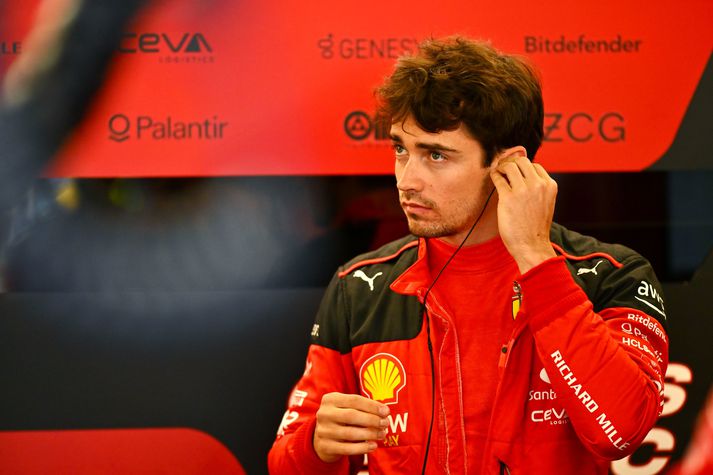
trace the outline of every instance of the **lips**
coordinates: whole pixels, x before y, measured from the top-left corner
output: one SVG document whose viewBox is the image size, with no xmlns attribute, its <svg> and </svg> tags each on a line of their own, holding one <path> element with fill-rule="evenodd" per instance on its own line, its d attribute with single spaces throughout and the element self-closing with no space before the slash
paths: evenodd
<svg viewBox="0 0 713 475">
<path fill-rule="evenodd" d="M 431 208 L 422 204 L 414 202 L 408 201 L 406 201 L 401 203 L 402 208 L 407 212 L 421 212 L 430 210 Z"/>
</svg>

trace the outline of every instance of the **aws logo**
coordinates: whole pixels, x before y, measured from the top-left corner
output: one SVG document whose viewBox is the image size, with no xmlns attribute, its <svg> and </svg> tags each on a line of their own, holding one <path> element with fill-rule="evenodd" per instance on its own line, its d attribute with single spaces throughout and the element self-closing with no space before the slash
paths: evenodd
<svg viewBox="0 0 713 475">
<path fill-rule="evenodd" d="M 665 318 L 666 318 L 663 299 L 661 293 L 656 290 L 653 285 L 646 281 L 642 280 L 637 290 L 638 296 L 633 297 L 649 307 Z M 659 308 L 646 299 L 652 300 L 659 304 Z"/>
<path fill-rule="evenodd" d="M 392 355 L 387 353 L 379 353 L 371 357 L 364 362 L 360 370 L 360 379 L 363 393 L 372 399 L 388 405 L 398 403 L 398 394 L 406 386 L 406 376 L 404 368 L 399 359 Z"/>
</svg>

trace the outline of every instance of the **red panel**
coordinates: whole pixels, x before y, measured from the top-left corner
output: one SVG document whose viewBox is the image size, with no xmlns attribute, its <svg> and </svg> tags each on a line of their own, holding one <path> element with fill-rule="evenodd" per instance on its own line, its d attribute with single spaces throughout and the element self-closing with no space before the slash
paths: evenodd
<svg viewBox="0 0 713 475">
<path fill-rule="evenodd" d="M 140 473 L 183 475 L 194 474 L 245 475 L 244 471 L 233 455 L 219 442 L 205 433 L 190 429 L 123 429 L 118 430 L 34 431 L 12 432 L 0 432 L 0 457 L 3 472 L 18 475 L 70 474 L 75 475 L 101 473 L 107 475 L 117 474 Z"/>
<path fill-rule="evenodd" d="M 0 2 L 0 78 L 2 78 L 7 68 L 16 59 L 22 54 L 23 39 L 29 30 L 35 17 L 35 9 L 40 0 L 31 0 L 23 2 L 12 2 L 12 7 L 8 5 L 10 2 Z"/>
<path fill-rule="evenodd" d="M 489 40 L 504 51 L 526 54 L 543 71 L 548 138 L 538 159 L 551 171 L 610 171 L 641 170 L 656 161 L 670 146 L 709 57 L 713 40 L 713 2 L 653 0 L 644 5 L 610 0 L 595 3 L 558 0 L 544 3 L 519 0 L 496 2 L 446 1 L 437 6 L 431 1 L 341 3 L 322 0 L 311 2 L 244 2 L 179 0 L 155 3 L 127 32 L 106 86 L 87 118 L 49 173 L 68 176 L 158 176 L 288 174 L 392 174 L 393 158 L 383 131 L 369 131 L 368 118 L 356 116 L 352 138 L 345 131 L 344 122 L 353 111 L 373 111 L 372 90 L 391 69 L 396 56 L 414 49 L 419 39 L 456 33 Z M 166 138 L 165 127 L 174 128 L 174 138 Z M 112 141 L 109 125 L 112 116 L 115 133 Z M 175 138 L 189 130 L 192 138 Z"/>
</svg>

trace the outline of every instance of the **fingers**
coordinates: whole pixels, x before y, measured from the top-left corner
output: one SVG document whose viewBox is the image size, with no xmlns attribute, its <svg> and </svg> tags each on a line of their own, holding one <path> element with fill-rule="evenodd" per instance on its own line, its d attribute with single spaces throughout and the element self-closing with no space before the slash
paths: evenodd
<svg viewBox="0 0 713 475">
<path fill-rule="evenodd" d="M 325 461 L 334 461 L 343 455 L 351 455 L 364 454 L 376 449 L 378 440 L 384 440 L 389 422 L 386 418 L 389 412 L 388 406 L 362 396 L 337 393 L 330 393 L 323 396 L 319 409 L 316 414 L 316 423 L 313 441 L 315 450 L 319 457 Z"/>
<path fill-rule="evenodd" d="M 492 181 L 497 190 L 500 195 L 504 194 L 512 190 L 509 183 L 500 172 L 496 169 L 492 169 L 490 175 Z"/>
<path fill-rule="evenodd" d="M 541 165 L 532 163 L 519 150 L 509 151 L 510 155 L 501 157 L 491 169 L 491 177 L 498 191 L 499 196 L 497 212 L 498 230 L 506 247 L 516 262 L 522 274 L 554 255 L 549 238 L 557 191 L 557 185 Z"/>
<path fill-rule="evenodd" d="M 539 177 L 541 182 L 548 191 L 553 197 L 556 196 L 558 187 L 557 183 L 547 172 L 540 164 L 534 163 L 533 167 Z"/>
<path fill-rule="evenodd" d="M 344 408 L 349 408 L 384 417 L 389 414 L 389 409 L 386 405 L 360 395 L 352 394 L 330 393 L 323 396 L 322 403 L 332 404 L 337 407 Z"/>
<path fill-rule="evenodd" d="M 388 422 L 385 416 L 388 415 L 389 410 L 387 406 L 362 396 L 337 393 L 330 393 L 323 396 L 321 404 L 317 414 L 318 423 L 326 425 L 336 425 L 370 429 L 373 431 L 379 431 L 387 427 Z"/>
<path fill-rule="evenodd" d="M 336 460 L 331 460 L 332 457 L 324 461 L 332 462 L 337 460 L 342 456 L 363 455 L 374 451 L 379 445 L 375 442 L 371 441 L 367 442 L 353 443 L 343 442 L 335 440 L 323 440 L 320 449 L 326 454 L 336 456 Z"/>
<path fill-rule="evenodd" d="M 550 177 L 548 173 L 546 171 L 541 165 L 537 163 L 533 163 L 533 167 L 537 175 L 541 178 L 545 179 L 549 179 Z"/>
<path fill-rule="evenodd" d="M 538 177 L 538 173 L 535 169 L 534 165 L 526 156 L 516 155 L 512 161 L 516 164 L 520 172 L 525 178 L 526 180 L 536 178 Z"/>
<path fill-rule="evenodd" d="M 388 424 L 387 419 L 379 417 L 379 416 L 352 409 L 343 409 L 335 412 L 332 416 L 332 421 L 341 424 L 364 427 L 381 428 L 385 428 Z"/>
<path fill-rule="evenodd" d="M 367 427 L 361 427 L 348 425 L 338 424 L 333 421 L 321 419 L 315 428 L 315 435 L 322 439 L 346 442 L 354 442 L 375 441 L 384 439 L 386 434 L 386 429 Z"/>
<path fill-rule="evenodd" d="M 536 163 L 532 163 L 526 156 L 521 156 L 511 155 L 500 160 L 497 165 L 491 172 L 491 177 L 499 192 L 510 190 L 516 190 L 525 187 L 533 186 L 552 185 L 556 186 L 556 182 L 551 178 L 542 165 Z M 504 187 L 506 181 L 508 186 Z"/>
<path fill-rule="evenodd" d="M 510 156 L 503 159 L 501 159 L 495 168 L 495 172 L 500 174 L 503 177 L 507 179 L 510 188 L 515 189 L 524 186 L 525 176 L 517 162 L 517 157 Z"/>
<path fill-rule="evenodd" d="M 521 177 L 526 180 L 536 178 L 538 177 L 538 173 L 534 167 L 534 164 L 524 155 L 512 154 L 499 160 L 496 169 L 507 176 L 509 180 L 513 179 L 515 180 L 514 185 L 518 184 L 522 182 Z"/>
</svg>

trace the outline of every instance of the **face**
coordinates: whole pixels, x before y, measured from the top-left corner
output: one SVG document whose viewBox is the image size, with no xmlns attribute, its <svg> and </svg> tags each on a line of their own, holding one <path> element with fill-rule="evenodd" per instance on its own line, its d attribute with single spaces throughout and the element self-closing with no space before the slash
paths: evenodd
<svg viewBox="0 0 713 475">
<path fill-rule="evenodd" d="M 403 122 L 394 122 L 390 131 L 395 157 L 395 173 L 401 206 L 407 216 L 410 232 L 415 235 L 425 237 L 440 237 L 453 244 L 460 244 L 481 211 L 493 186 L 489 176 L 489 168 L 484 166 L 485 154 L 479 142 L 470 135 L 462 124 L 457 130 L 432 133 L 422 130 L 410 116 Z"/>
</svg>

